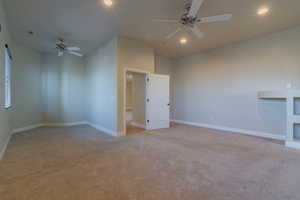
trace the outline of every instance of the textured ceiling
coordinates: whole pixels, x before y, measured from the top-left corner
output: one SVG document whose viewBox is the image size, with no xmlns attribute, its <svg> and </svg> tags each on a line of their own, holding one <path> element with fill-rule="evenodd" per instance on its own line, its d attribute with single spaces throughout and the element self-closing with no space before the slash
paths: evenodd
<svg viewBox="0 0 300 200">
<path fill-rule="evenodd" d="M 46 52 L 53 51 L 55 41 L 60 37 L 65 38 L 68 42 L 80 46 L 84 52 L 89 52 L 96 48 L 102 43 L 110 39 L 114 36 L 119 35 L 141 40 L 154 47 L 158 54 L 170 56 L 182 56 L 223 46 L 227 44 L 234 43 L 270 33 L 280 31 L 300 25 L 300 0 L 206 0 L 203 4 L 198 15 L 202 17 L 227 13 L 233 13 L 232 21 L 207 24 L 200 24 L 200 29 L 205 33 L 205 37 L 201 40 L 199 40 L 187 30 L 180 33 L 170 40 L 164 38 L 178 26 L 177 24 L 165 24 L 153 22 L 153 18 L 178 19 L 183 12 L 184 0 L 115 0 L 115 6 L 110 9 L 104 7 L 101 0 L 4 0 L 6 10 L 11 33 L 14 39 L 41 51 Z M 268 5 L 271 9 L 270 15 L 263 17 L 257 17 L 256 12 L 257 8 L 264 5 Z M 178 43 L 178 39 L 183 36 L 188 37 L 189 42 L 183 46 Z M 35 34 L 31 37 L 27 32 L 31 29 Z"/>
</svg>

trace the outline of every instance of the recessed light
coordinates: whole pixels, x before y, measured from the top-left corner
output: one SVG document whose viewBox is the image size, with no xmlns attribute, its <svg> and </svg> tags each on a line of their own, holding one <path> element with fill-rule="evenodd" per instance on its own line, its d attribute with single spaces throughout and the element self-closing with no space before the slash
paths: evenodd
<svg viewBox="0 0 300 200">
<path fill-rule="evenodd" d="M 261 16 L 265 16 L 268 12 L 269 14 L 270 9 L 267 7 L 262 7 L 258 9 L 257 14 L 257 15 Z"/>
<path fill-rule="evenodd" d="M 186 44 L 187 42 L 187 38 L 184 38 L 184 37 L 180 39 L 180 43 L 182 44 Z"/>
<path fill-rule="evenodd" d="M 113 3 L 113 1 L 111 0 L 103 0 L 104 4 L 108 7 L 112 7 Z"/>
</svg>

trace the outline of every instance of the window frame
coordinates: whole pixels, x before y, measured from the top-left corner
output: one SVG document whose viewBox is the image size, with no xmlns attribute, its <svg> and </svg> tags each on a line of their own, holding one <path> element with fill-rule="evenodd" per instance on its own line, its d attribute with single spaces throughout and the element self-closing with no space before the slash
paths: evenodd
<svg viewBox="0 0 300 200">
<path fill-rule="evenodd" d="M 12 56 L 9 48 L 7 44 L 5 46 L 4 61 L 5 59 L 4 65 L 5 63 L 4 70 L 4 87 L 5 92 L 4 107 L 6 109 L 8 109 L 12 107 L 12 90 L 11 92 L 12 86 Z"/>
</svg>

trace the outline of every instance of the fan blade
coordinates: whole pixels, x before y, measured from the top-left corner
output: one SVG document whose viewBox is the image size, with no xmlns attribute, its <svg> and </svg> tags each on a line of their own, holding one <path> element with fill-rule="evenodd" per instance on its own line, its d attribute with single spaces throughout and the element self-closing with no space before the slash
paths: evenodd
<svg viewBox="0 0 300 200">
<path fill-rule="evenodd" d="M 166 23 L 179 23 L 179 21 L 178 20 L 166 19 L 154 19 L 151 21 L 155 22 Z"/>
<path fill-rule="evenodd" d="M 176 35 L 179 31 L 181 31 L 182 28 L 180 27 L 173 32 L 169 34 L 166 38 L 167 39 L 169 39 Z"/>
<path fill-rule="evenodd" d="M 65 48 L 69 51 L 80 51 L 80 48 L 75 46 L 71 47 L 67 47 Z"/>
<path fill-rule="evenodd" d="M 223 14 L 225 15 L 220 15 L 208 17 L 201 18 L 199 19 L 199 23 L 206 23 L 217 22 L 230 20 L 232 18 L 232 14 Z"/>
<path fill-rule="evenodd" d="M 193 0 L 192 3 L 190 10 L 188 14 L 188 17 L 196 17 L 199 10 L 201 6 L 204 1 L 205 0 Z"/>
<path fill-rule="evenodd" d="M 61 51 L 59 51 L 58 54 L 59 57 L 63 56 L 64 53 Z"/>
<path fill-rule="evenodd" d="M 80 53 L 72 51 L 68 51 L 69 54 L 72 54 L 80 57 L 84 56 Z"/>
<path fill-rule="evenodd" d="M 204 33 L 200 31 L 200 29 L 196 26 L 195 26 L 191 28 L 192 32 L 200 39 L 204 37 Z"/>
</svg>

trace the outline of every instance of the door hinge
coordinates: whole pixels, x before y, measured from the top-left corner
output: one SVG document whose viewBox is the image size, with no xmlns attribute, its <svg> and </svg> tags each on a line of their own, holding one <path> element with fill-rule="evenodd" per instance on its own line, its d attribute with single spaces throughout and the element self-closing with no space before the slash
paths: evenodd
<svg viewBox="0 0 300 200">
<path fill-rule="evenodd" d="M 147 78 L 147 82 L 149 82 L 149 78 Z"/>
</svg>

